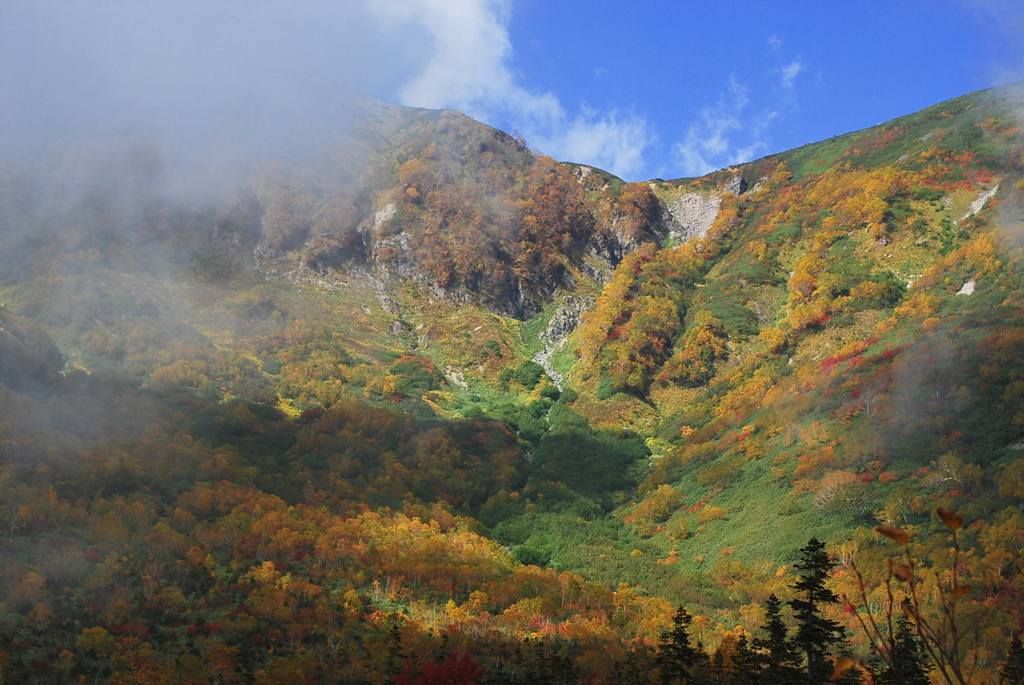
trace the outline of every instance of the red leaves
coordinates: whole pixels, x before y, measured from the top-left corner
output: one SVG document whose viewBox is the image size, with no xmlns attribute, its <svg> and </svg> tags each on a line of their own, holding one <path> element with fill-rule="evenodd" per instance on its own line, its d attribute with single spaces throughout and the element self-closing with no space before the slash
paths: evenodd
<svg viewBox="0 0 1024 685">
<path fill-rule="evenodd" d="M 417 663 L 408 663 L 404 666 L 402 674 L 395 677 L 395 685 L 474 685 L 486 671 L 463 652 L 455 652 L 441 662 L 428 662 L 417 667 Z"/>
<path fill-rule="evenodd" d="M 324 409 L 321 407 L 313 407 L 303 411 L 299 417 L 303 420 L 314 420 L 318 419 L 322 417 L 324 413 Z"/>
<path fill-rule="evenodd" d="M 891 348 L 884 351 L 881 356 L 883 360 L 890 360 L 896 357 L 899 353 L 911 345 L 905 344 L 895 348 Z"/>
</svg>

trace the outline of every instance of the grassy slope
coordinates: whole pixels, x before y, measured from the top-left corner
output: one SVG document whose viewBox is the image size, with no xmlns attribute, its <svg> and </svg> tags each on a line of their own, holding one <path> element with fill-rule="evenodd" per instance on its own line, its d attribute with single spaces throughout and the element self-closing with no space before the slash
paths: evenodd
<svg viewBox="0 0 1024 685">
<path fill-rule="evenodd" d="M 457 367 L 469 389 L 444 384 L 420 398 L 401 399 L 398 406 L 455 417 L 479 412 L 504 416 L 539 396 L 498 382 L 496 376 L 531 356 L 552 309 L 525 323 L 499 317 L 483 309 L 429 301 L 415 284 L 405 283 L 393 290 L 411 330 L 393 334 L 391 317 L 378 307 L 372 290 L 358 279 L 335 291 L 261 281 L 248 274 L 195 280 L 187 265 L 175 265 L 162 283 L 126 260 L 98 266 L 103 276 L 87 286 L 71 270 L 46 289 L 27 279 L 4 291 L 12 306 L 31 316 L 38 314 L 70 359 L 91 370 L 120 369 L 148 377 L 154 368 L 175 366 L 174 357 L 199 348 L 211 366 L 180 382 L 196 391 L 230 398 L 256 383 L 280 389 L 286 407 L 295 411 L 348 396 L 386 403 L 388 368 L 401 355 L 412 351 L 433 361 L 437 368 Z M 726 516 L 699 523 L 696 512 L 678 510 L 671 516 L 688 520 L 689 538 L 669 541 L 664 531 L 645 538 L 620 522 L 632 509 L 625 501 L 612 516 L 585 504 L 524 512 L 497 530 L 509 542 L 539 551 L 550 562 L 608 582 L 640 582 L 680 600 L 693 595 L 682 580 L 689 572 L 709 569 L 727 556 L 749 563 L 786 563 L 810 533 L 834 539 L 867 518 L 845 510 L 821 511 L 812 504 L 814 492 L 794 489 L 801 451 L 823 439 L 807 435 L 820 420 L 829 439 L 847 445 L 874 431 L 875 416 L 854 415 L 846 424 L 836 421 L 830 386 L 815 387 L 810 395 L 794 400 L 793 379 L 816 374 L 815 365 L 851 341 L 865 339 L 893 314 L 891 306 L 833 317 L 835 322 L 793 333 L 793 343 L 781 353 L 767 353 L 756 335 L 732 335 L 730 354 L 706 388 L 654 387 L 647 402 L 624 394 L 602 401 L 576 371 L 572 383 L 582 394 L 573 406 L 597 427 L 629 426 L 647 436 L 659 459 L 677 453 L 680 462 L 663 480 L 680 490 L 687 506 L 721 507 Z M 739 170 L 753 183 L 785 163 L 803 191 L 826 169 L 873 169 L 890 164 L 908 172 L 925 169 L 920 153 L 936 148 L 977 151 L 983 169 L 988 155 L 1003 157 L 1016 143 L 1006 107 L 981 95 L 963 97 L 888 124 L 748 164 Z M 728 238 L 730 246 L 707 275 L 702 288 L 681 294 L 692 309 L 713 307 L 702 293 L 716 286 L 732 305 L 749 306 L 748 291 L 726 291 L 757 239 L 774 249 L 770 270 L 778 282 L 758 291 L 769 311 L 759 329 L 776 328 L 786 319 L 787 278 L 818 230 L 786 226 L 765 234 L 759 219 L 768 206 L 781 201 L 780 188 L 749 194 L 742 223 Z M 927 272 L 948 242 L 940 226 L 942 218 L 958 218 L 980 190 L 976 184 L 946 192 L 942 201 L 910 200 L 910 209 L 927 222 L 922 234 L 902 220 L 883 247 L 859 227 L 839 243 L 870 270 L 891 269 L 901 280 Z M 704 440 L 710 451 L 698 458 L 684 458 L 687 442 L 678 436 L 682 423 L 707 419 L 724 396 L 742 386 L 759 369 L 769 369 L 782 398 L 774 409 L 747 408 L 743 422 L 728 422 Z M 972 274 L 961 269 L 949 282 L 928 286 L 940 299 L 938 337 L 965 326 L 968 336 L 980 336 L 1011 320 L 964 326 L 977 313 L 971 303 L 999 308 L 998 289 L 1017 285 L 993 273 L 970 302 L 952 295 Z M 104 344 L 130 330 L 130 318 L 118 310 L 124 293 L 157 302 L 156 328 L 175 344 L 167 355 L 129 347 L 127 354 Z M 722 460 L 737 459 L 736 431 L 748 421 L 756 423 L 765 455 L 744 461 L 733 483 L 724 488 L 699 474 Z M 891 455 L 890 470 L 909 471 L 936 458 L 930 434 L 920 448 L 900 448 Z M 874 351 L 920 339 L 921 320 L 898 317 Z M 39 292 L 64 293 L 71 304 L 65 312 L 38 302 Z M 107 335 L 74 309 L 108 313 L 97 318 L 112 331 Z M 869 461 L 851 453 L 845 469 L 865 473 Z M 880 508 L 892 487 L 875 482 L 872 499 Z M 968 238 L 952 237 L 954 249 L 966 248 L 985 228 Z M 571 361 L 567 347 L 555 364 L 566 370 Z M 781 419 L 780 406 L 789 402 L 796 412 Z M 677 565 L 656 564 L 677 550 Z M 268 373 L 267 360 L 280 362 L 280 371 Z M 1003 457 L 998 450 L 984 457 L 989 463 Z M 86 247 L 65 252 L 74 261 Z M 637 492 L 637 503 L 651 490 Z M 342 353 L 352 360 L 338 365 Z"/>
<path fill-rule="evenodd" d="M 1009 88 L 966 96 L 895 121 L 745 165 L 738 170 L 753 182 L 768 177 L 783 163 L 793 175 L 781 185 L 741 198 L 742 219 L 727 237 L 728 247 L 696 289 L 679 293 L 691 324 L 694 310 L 711 310 L 729 329 L 730 354 L 706 386 L 690 390 L 655 384 L 648 391 L 661 423 L 651 444 L 673 464 L 656 475 L 639 499 L 651 496 L 657 483 L 669 483 L 684 495 L 683 506 L 721 507 L 726 517 L 700 524 L 693 511 L 677 510 L 647 542 L 662 558 L 675 549 L 683 574 L 734 558 L 755 567 L 764 562 L 784 563 L 811 533 L 837 542 L 849 538 L 852 527 L 871 524 L 902 487 L 925 500 L 973 508 L 978 515 L 991 516 L 1014 500 L 979 496 L 982 489 L 993 495 L 1000 470 L 1017 458 L 1008 447 L 1023 428 L 1013 416 L 1021 408 L 1011 389 L 1017 370 L 1007 369 L 998 391 L 981 392 L 994 377 L 979 377 L 977 370 L 986 363 L 982 339 L 1011 335 L 1023 325 L 1017 300 L 1019 255 L 1004 231 L 1015 216 L 990 209 L 952 229 L 982 192 L 1000 182 L 1000 206 L 1016 203 L 1021 176 L 1020 92 Z M 803 198 L 822 193 L 820 180 L 831 169 L 832 179 L 859 173 L 865 184 L 890 169 L 910 185 L 886 199 L 884 241 L 863 225 L 850 224 L 836 206 L 808 206 Z M 823 274 L 837 273 L 847 281 L 832 296 L 812 297 L 827 315 L 825 323 L 796 328 L 789 319 L 792 274 L 807 253 L 824 254 Z M 598 398 L 602 369 L 582 367 L 570 376 L 583 394 L 576 407 L 598 425 L 613 424 L 631 412 L 651 414 L 649 401 L 621 393 L 603 401 Z M 968 493 L 923 485 L 944 452 L 980 466 L 985 474 Z M 903 282 L 918 282 L 902 297 L 884 304 L 836 306 L 861 279 L 888 274 Z M 814 503 L 834 473 L 867 481 L 849 506 Z M 850 356 L 870 359 L 842 379 L 821 364 L 855 342 L 879 339 Z M 679 436 L 681 425 L 703 426 L 731 400 L 738 410 L 709 433 L 690 439 Z M 752 288 L 735 286 L 753 263 L 776 284 Z M 744 387 L 760 372 L 771 378 L 771 394 L 744 397 Z M 753 333 L 738 333 L 744 307 L 762 311 Z M 779 330 L 789 344 L 772 353 L 757 332 Z M 838 216 L 838 233 L 820 245 L 823 217 Z M 667 538 L 678 519 L 686 519 L 691 536 L 682 541 Z M 753 426 L 754 453 L 740 449 L 744 424 Z M 949 398 L 962 387 L 971 390 L 970 411 Z M 857 409 L 862 394 L 880 393 L 881 406 Z M 969 297 L 954 294 L 972 278 L 978 289 Z M 887 349 L 910 346 L 894 360 L 880 360 Z M 926 524 L 927 504 L 909 519 Z M 768 215 L 782 211 L 784 219 L 773 227 Z M 768 259 L 751 256 L 767 242 Z M 821 457 L 823 445 L 835 443 L 834 454 Z M 941 188 L 936 197 L 920 191 Z"/>
</svg>

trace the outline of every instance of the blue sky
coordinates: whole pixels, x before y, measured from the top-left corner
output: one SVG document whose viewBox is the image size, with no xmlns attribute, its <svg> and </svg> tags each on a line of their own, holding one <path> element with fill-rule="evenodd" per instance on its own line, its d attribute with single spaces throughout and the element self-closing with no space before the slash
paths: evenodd
<svg viewBox="0 0 1024 685">
<path fill-rule="evenodd" d="M 339 110 L 355 91 L 403 105 L 456 108 L 499 128 L 520 131 L 534 149 L 560 159 L 597 165 L 631 180 L 690 176 L 869 126 L 974 90 L 1024 78 L 1024 0 L 901 0 L 849 2 L 614 2 L 566 0 L 184 0 L 169 4 L 139 0 L 0 0 L 0 151 L 127 131 L 142 131 L 181 146 L 213 147 L 232 137 L 255 147 L 329 133 Z"/>
<path fill-rule="evenodd" d="M 968 92 L 1021 77 L 1023 31 L 1024 2 L 982 5 L 955 0 L 866 2 L 747 2 L 638 4 L 634 11 L 623 11 L 619 3 L 517 1 L 508 26 L 514 50 L 513 68 L 531 89 L 554 92 L 569 112 L 585 107 L 644 120 L 648 142 L 637 177 L 690 175 L 870 126 Z"/>
<path fill-rule="evenodd" d="M 458 106 L 499 127 L 519 129 L 535 147 L 558 158 L 597 164 L 632 180 L 693 175 L 873 125 L 974 90 L 1024 78 L 1024 2 L 950 0 L 840 3 L 824 2 L 670 2 L 625 4 L 605 2 L 514 0 L 501 15 L 510 46 L 502 62 L 516 86 L 541 102 L 547 97 L 556 100 L 562 114 L 543 116 L 484 98 L 466 97 Z M 401 92 L 406 102 L 415 102 L 412 91 Z M 508 102 L 526 99 L 519 93 Z"/>
</svg>

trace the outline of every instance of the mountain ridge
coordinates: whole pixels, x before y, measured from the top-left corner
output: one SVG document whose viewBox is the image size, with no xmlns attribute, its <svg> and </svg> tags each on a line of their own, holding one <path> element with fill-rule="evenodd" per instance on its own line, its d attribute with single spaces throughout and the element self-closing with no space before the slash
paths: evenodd
<svg viewBox="0 0 1024 685">
<path fill-rule="evenodd" d="M 787 597 L 791 562 L 811 534 L 827 540 L 842 563 L 829 582 L 854 593 L 852 567 L 883 569 L 886 550 L 870 534 L 876 522 L 909 530 L 920 567 L 943 573 L 950 567 L 932 508 L 958 509 L 970 520 L 962 538 L 974 589 L 968 606 L 989 605 L 987 654 L 1020 622 L 1021 505 L 1024 311 L 1020 237 L 1024 165 L 1019 87 L 970 94 L 885 124 L 692 179 L 625 183 L 602 171 L 534 155 L 522 142 L 454 113 L 379 107 L 361 141 L 326 149 L 319 159 L 266 162 L 228 205 L 178 207 L 153 190 L 158 168 L 145 144 L 127 140 L 126 169 L 71 193 L 59 184 L 78 158 L 55 162 L 49 180 L 7 167 L 0 184 L 0 354 L 2 519 L 7 556 L 0 574 L 0 663 L 42 669 L 66 650 L 76 674 L 129 673 L 141 663 L 185 664 L 174 643 L 205 655 L 261 639 L 297 663 L 358 628 L 382 646 L 395 621 L 424 646 L 430 629 L 469 648 L 473 640 L 578 637 L 604 674 L 629 639 L 653 646 L 671 623 L 671 602 L 689 605 L 714 648 L 759 625 L 769 593 Z M 235 654 L 250 670 L 284 668 L 267 651 Z M 129 657 L 144 627 L 155 656 Z M 287 641 L 286 630 L 300 630 L 309 643 Z M 870 577 L 871 593 L 882 592 L 880 570 Z"/>
</svg>

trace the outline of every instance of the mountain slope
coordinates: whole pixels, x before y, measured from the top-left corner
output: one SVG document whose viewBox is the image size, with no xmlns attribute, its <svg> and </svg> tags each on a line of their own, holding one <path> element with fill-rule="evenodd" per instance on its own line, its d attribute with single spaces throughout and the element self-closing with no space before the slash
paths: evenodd
<svg viewBox="0 0 1024 685">
<path fill-rule="evenodd" d="M 719 506 L 722 517 L 706 524 L 705 541 L 687 544 L 705 558 L 726 546 L 752 562 L 783 540 L 795 545 L 797 532 L 771 532 L 759 545 L 751 545 L 759 521 L 743 512 L 753 501 L 774 520 L 795 519 L 836 533 L 885 509 L 898 492 L 933 499 L 981 494 L 982 482 L 1018 459 L 1014 446 L 1024 430 L 1016 388 L 1020 370 L 1012 353 L 1021 327 L 1019 259 L 1021 153 L 1019 88 L 954 100 L 883 126 L 739 167 L 738 172 L 756 179 L 753 192 L 727 200 L 712 232 L 701 242 L 637 256 L 622 265 L 575 336 L 581 354 L 569 377 L 583 393 L 573 406 L 597 425 L 609 425 L 627 411 L 650 430 L 654 451 L 662 453 L 644 488 L 650 494 L 667 485 L 704 506 Z M 697 528 L 692 516 L 681 511 L 657 523 L 666 530 Z M 972 482 L 941 475 L 951 468 L 977 468 Z"/>
<path fill-rule="evenodd" d="M 1020 246 L 1024 159 L 1019 86 L 968 95 L 890 123 L 694 179 L 627 184 L 601 171 L 535 156 L 521 142 L 454 113 L 374 106 L 358 135 L 309 159 L 268 160 L 228 202 L 180 204 L 162 194 L 152 145 L 128 138 L 99 160 L 72 149 L 35 172 L 8 164 L 0 184 L 0 348 L 3 565 L 0 569 L 0 665 L 57 680 L 64 674 L 141 679 L 146 668 L 168 673 L 272 673 L 287 682 L 293 669 L 338 668 L 354 679 L 383 679 L 390 668 L 331 645 L 393 645 L 392 624 L 406 620 L 403 641 L 433 655 L 428 629 L 486 653 L 491 671 L 516 667 L 501 654 L 531 635 L 578 644 L 590 673 L 607 674 L 628 639 L 654 641 L 670 624 L 669 600 L 691 606 L 711 647 L 759 624 L 768 594 L 786 595 L 795 551 L 815 534 L 866 568 L 882 569 L 885 552 L 867 533 L 880 520 L 912 531 L 921 568 L 948 569 L 933 507 L 957 508 L 972 521 L 962 537 L 976 591 L 964 601 L 994 607 L 986 620 L 990 653 L 1020 614 L 1021 518 L 1024 420 Z M 854 592 L 846 565 L 833 580 L 838 590 Z"/>
</svg>

